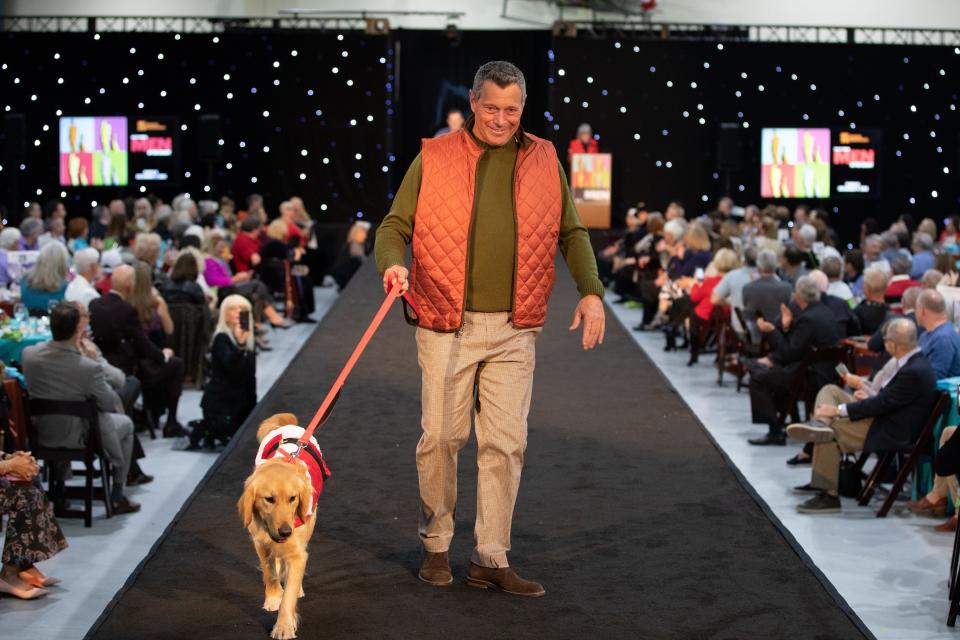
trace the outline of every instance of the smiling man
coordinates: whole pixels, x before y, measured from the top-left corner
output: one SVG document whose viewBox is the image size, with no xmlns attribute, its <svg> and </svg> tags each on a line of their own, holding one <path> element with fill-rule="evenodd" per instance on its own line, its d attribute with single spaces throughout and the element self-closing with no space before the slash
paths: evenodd
<svg viewBox="0 0 960 640">
<path fill-rule="evenodd" d="M 419 533 L 424 552 L 419 578 L 438 587 L 453 582 L 447 553 L 454 532 L 458 453 L 467 441 L 474 407 L 479 469 L 475 546 L 467 578 L 468 584 L 523 596 L 543 596 L 544 586 L 518 576 L 507 563 L 513 512 L 524 460 L 535 357 L 534 342 L 545 321 L 547 301 L 554 285 L 554 258 L 559 245 L 581 296 L 570 329 L 582 326 L 581 347 L 589 350 L 603 341 L 604 329 L 603 289 L 586 228 L 580 223 L 556 150 L 550 142 L 524 132 L 519 125 L 527 93 L 523 73 L 511 63 L 496 60 L 479 67 L 469 96 L 473 116 L 460 131 L 423 141 L 421 152 L 410 166 L 376 237 L 376 260 L 387 290 L 395 277 L 406 291 L 408 285 L 421 313 L 416 338 L 422 377 L 422 435 L 416 451 L 421 502 Z M 404 267 L 405 245 L 413 243 L 411 272 Z"/>
</svg>

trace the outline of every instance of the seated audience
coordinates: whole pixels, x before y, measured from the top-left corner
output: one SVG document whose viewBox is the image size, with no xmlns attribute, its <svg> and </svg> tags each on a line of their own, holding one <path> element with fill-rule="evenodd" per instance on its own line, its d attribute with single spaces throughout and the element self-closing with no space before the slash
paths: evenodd
<svg viewBox="0 0 960 640">
<path fill-rule="evenodd" d="M 859 249 L 852 249 L 844 254 L 844 274 L 843 278 L 844 282 L 848 284 L 855 298 L 862 297 L 862 290 L 864 266 L 864 259 L 862 253 Z"/>
<path fill-rule="evenodd" d="M 739 260 L 733 250 L 725 248 L 719 250 L 711 263 L 707 267 L 703 280 L 693 283 L 689 293 L 689 304 L 680 306 L 679 301 L 671 308 L 671 322 L 676 323 L 678 319 L 674 313 L 682 306 L 688 307 L 685 315 L 689 318 L 690 332 L 690 358 L 688 362 L 688 367 L 697 363 L 701 345 L 698 336 L 704 328 L 708 327 L 714 311 L 714 305 L 712 297 L 713 292 L 724 276 L 739 266 Z"/>
<path fill-rule="evenodd" d="M 759 251 L 757 258 L 757 278 L 743 287 L 743 316 L 755 338 L 759 337 L 755 331 L 757 319 L 764 319 L 775 325 L 779 324 L 781 307 L 789 303 L 793 294 L 792 288 L 789 283 L 781 281 L 776 272 L 778 261 L 776 253 L 768 249 Z"/>
<path fill-rule="evenodd" d="M 51 304 L 63 300 L 67 286 L 67 278 L 69 271 L 69 255 L 65 246 L 57 242 L 51 242 L 44 246 L 39 252 L 36 264 L 26 272 L 21 282 L 21 301 L 30 311 L 46 313 Z"/>
<path fill-rule="evenodd" d="M 169 282 L 162 291 L 162 298 L 169 304 L 194 304 L 198 305 L 206 303 L 206 298 L 201 287 L 197 282 L 199 272 L 196 257 L 190 251 L 183 251 L 178 257 L 170 274 Z"/>
<path fill-rule="evenodd" d="M 856 376 L 846 376 L 846 383 L 856 390 L 853 396 L 836 385 L 826 385 L 818 392 L 814 421 L 789 425 L 788 434 L 793 440 L 814 443 L 811 482 L 796 489 L 817 494 L 797 507 L 800 513 L 827 513 L 839 511 L 838 480 L 842 455 L 880 451 L 909 449 L 927 420 L 936 402 L 938 393 L 935 373 L 917 343 L 916 326 L 907 319 L 897 318 L 888 323 L 885 336 L 885 346 L 894 364 L 881 370 L 880 379 L 869 383 Z"/>
<path fill-rule="evenodd" d="M 0 573 L 0 593 L 23 599 L 35 599 L 49 594 L 47 587 L 59 584 L 60 580 L 43 574 L 36 564 L 52 557 L 67 547 L 67 542 L 54 514 L 53 506 L 36 480 L 40 470 L 37 462 L 28 451 L 16 451 L 10 454 L 0 454 L 0 517 L 8 516 L 2 555 L 2 569 Z"/>
<path fill-rule="evenodd" d="M 103 243 L 104 250 L 123 247 L 128 236 L 128 220 L 125 211 L 112 212 L 110 217 L 109 224 L 105 232 Z M 123 209 L 123 204 L 120 200 L 120 208 Z"/>
<path fill-rule="evenodd" d="M 823 259 L 821 265 L 822 270 L 827 276 L 829 282 L 827 292 L 829 295 L 834 296 L 848 302 L 854 298 L 854 294 L 851 288 L 843 279 L 843 261 L 839 258 L 835 256 L 828 256 Z"/>
<path fill-rule="evenodd" d="M 744 265 L 736 268 L 723 275 L 711 294 L 711 300 L 714 305 L 725 304 L 734 309 L 742 309 L 744 305 L 743 300 L 743 289 L 755 279 L 757 275 L 756 261 L 757 257 L 757 249 L 748 245 L 744 251 Z M 741 326 L 738 318 L 735 313 L 730 319 L 734 330 L 741 334 L 747 330 Z"/>
<path fill-rule="evenodd" d="M 934 242 L 933 238 L 930 234 L 919 231 L 914 235 L 912 243 L 912 251 L 913 249 L 911 278 L 918 281 L 929 270 L 933 268 L 935 257 L 933 252 L 934 246 Z"/>
<path fill-rule="evenodd" d="M 864 272 L 863 291 L 865 298 L 861 303 L 854 308 L 854 312 L 860 322 L 861 330 L 864 334 L 873 334 L 882 326 L 889 314 L 885 299 L 885 294 L 889 277 L 887 272 L 873 268 L 869 268 Z"/>
<path fill-rule="evenodd" d="M 14 227 L 6 227 L 0 231 L 0 286 L 8 286 L 15 282 L 14 276 L 9 268 L 8 253 L 19 251 L 20 240 L 22 236 L 18 228 Z"/>
<path fill-rule="evenodd" d="M 162 349 L 167 346 L 167 337 L 173 333 L 174 325 L 165 301 L 153 283 L 149 267 L 143 262 L 137 262 L 133 265 L 135 274 L 134 287 L 129 300 L 130 304 L 135 308 L 142 327 L 150 339 L 157 347 Z"/>
<path fill-rule="evenodd" d="M 821 303 L 832 311 L 836 320 L 841 338 L 862 335 L 859 321 L 846 301 L 828 293 L 829 283 L 827 275 L 822 271 L 818 269 L 810 272 L 809 276 L 813 278 L 821 292 Z"/>
<path fill-rule="evenodd" d="M 260 251 L 261 243 L 261 225 L 260 217 L 256 215 L 249 215 L 241 221 L 240 230 L 235 239 L 231 251 L 233 258 L 234 271 L 238 273 L 251 271 L 259 265 L 261 261 Z"/>
<path fill-rule="evenodd" d="M 128 302 L 132 297 L 137 276 L 132 266 L 120 265 L 114 269 L 111 281 L 112 288 L 109 294 L 90 302 L 91 325 L 95 341 L 109 363 L 119 368 L 127 375 L 135 375 L 141 382 L 146 408 L 157 420 L 165 411 L 167 416 L 163 432 L 165 437 L 173 437 L 187 434 L 177 421 L 177 410 L 183 384 L 184 364 L 169 348 L 159 349 L 149 338 L 143 329 L 137 309 Z"/>
<path fill-rule="evenodd" d="M 70 220 L 67 226 L 66 235 L 67 240 L 66 243 L 69 250 L 73 255 L 79 251 L 90 246 L 88 242 L 89 226 L 86 218 L 81 217 L 77 217 Z"/>
<path fill-rule="evenodd" d="M 351 227 L 347 238 L 347 242 L 333 267 L 331 272 L 340 292 L 344 288 L 357 270 L 363 265 L 367 257 L 367 243 L 369 231 L 371 227 L 370 223 L 366 221 L 356 221 Z M 627 239 L 631 238 L 629 233 Z"/>
<path fill-rule="evenodd" d="M 102 446 L 113 468 L 112 499 L 115 514 L 131 513 L 139 510 L 139 505 L 130 501 L 123 492 L 133 456 L 134 428 L 132 420 L 122 412 L 120 399 L 107 383 L 101 367 L 81 354 L 78 344 L 86 328 L 86 316 L 75 304 L 63 302 L 54 307 L 50 315 L 51 341 L 30 346 L 23 351 L 23 372 L 32 398 L 79 401 L 95 397 L 99 411 L 99 427 Z M 41 415 L 33 418 L 40 444 L 47 447 L 84 448 L 86 423 L 81 418 Z"/>
<path fill-rule="evenodd" d="M 800 310 L 795 319 L 793 312 L 785 305 L 781 305 L 779 327 L 764 318 L 757 319 L 757 326 L 766 337 L 772 349 L 770 355 L 754 361 L 745 362 L 750 372 L 750 394 L 753 424 L 768 424 L 768 432 L 765 436 L 748 440 L 752 445 L 785 445 L 784 426 L 780 415 L 804 356 L 811 347 L 833 346 L 840 339 L 836 321 L 832 312 L 820 302 L 821 292 L 815 280 L 807 275 L 797 281 L 793 301 Z M 815 372 L 819 377 L 833 377 L 819 370 Z"/>
<path fill-rule="evenodd" d="M 870 234 L 864 238 L 862 250 L 863 252 L 864 270 L 874 268 L 885 272 L 889 274 L 891 270 L 889 261 L 882 256 L 884 248 L 884 244 L 880 235 L 876 234 Z"/>
<path fill-rule="evenodd" d="M 925 290 L 919 295 L 916 305 L 916 323 L 924 330 L 918 339 L 918 344 L 934 371 L 938 379 L 960 376 L 960 336 L 947 318 L 946 307 L 943 296 L 935 290 Z"/>
<path fill-rule="evenodd" d="M 888 304 L 892 305 L 898 303 L 904 291 L 908 288 L 915 286 L 919 286 L 920 282 L 911 278 L 910 274 L 912 266 L 910 258 L 903 255 L 898 255 L 890 258 L 891 271 L 892 275 L 889 280 L 885 294 L 885 298 Z"/>
<path fill-rule="evenodd" d="M 19 228 L 22 236 L 19 247 L 20 251 L 40 250 L 39 242 L 39 238 L 43 231 L 43 222 L 37 218 L 29 217 L 22 221 Z"/>
<path fill-rule="evenodd" d="M 201 404 L 203 411 L 203 426 L 194 429 L 190 437 L 191 448 L 198 448 L 202 439 L 211 447 L 217 439 L 227 442 L 256 406 L 256 363 L 250 303 L 242 296 L 232 295 L 225 298 L 221 305 L 219 319 L 210 348 L 210 378 L 205 386 Z M 241 321 L 241 314 L 246 314 L 246 327 Z"/>
<path fill-rule="evenodd" d="M 781 257 L 781 276 L 784 281 L 794 287 L 798 279 L 807 274 L 807 253 L 795 246 L 789 246 L 785 248 Z"/>
<path fill-rule="evenodd" d="M 79 302 L 86 311 L 90 301 L 101 296 L 93 284 L 97 281 L 100 271 L 100 253 L 95 249 L 88 247 L 77 251 L 74 257 L 74 277 L 66 287 L 64 300 Z"/>
<path fill-rule="evenodd" d="M 899 317 L 907 318 L 917 325 L 918 336 L 922 336 L 924 329 L 917 322 L 916 315 L 917 301 L 923 289 L 919 287 L 911 287 L 904 292 L 902 300 L 901 310 L 901 314 L 896 316 L 889 316 L 886 322 L 872 335 L 867 344 L 868 350 L 875 353 L 885 353 L 884 344 L 884 339 L 886 324 L 894 318 Z"/>
</svg>

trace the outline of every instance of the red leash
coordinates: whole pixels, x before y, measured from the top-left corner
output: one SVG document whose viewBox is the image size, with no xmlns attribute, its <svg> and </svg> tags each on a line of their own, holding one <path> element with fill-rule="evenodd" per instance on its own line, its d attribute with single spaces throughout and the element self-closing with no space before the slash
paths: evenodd
<svg viewBox="0 0 960 640">
<path fill-rule="evenodd" d="M 394 300 L 398 298 L 399 283 L 395 277 L 390 287 L 390 291 L 357 345 L 316 413 L 298 442 L 296 450 L 288 456 L 291 463 L 307 445 L 315 430 L 327 420 L 338 398 L 346 380 L 363 352 L 382 322 Z M 411 308 L 416 316 L 419 317 L 418 309 L 408 291 L 402 295 L 404 300 Z"/>
</svg>

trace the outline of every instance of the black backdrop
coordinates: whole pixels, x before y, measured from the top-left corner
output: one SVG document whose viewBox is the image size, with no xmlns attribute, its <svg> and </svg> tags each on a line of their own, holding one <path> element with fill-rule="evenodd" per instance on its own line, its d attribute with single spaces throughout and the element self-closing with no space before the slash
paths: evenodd
<svg viewBox="0 0 960 640">
<path fill-rule="evenodd" d="M 9 33 L 0 38 L 0 104 L 11 106 L 7 113 L 25 113 L 26 134 L 23 148 L 15 148 L 8 129 L 4 158 L 23 158 L 24 171 L 7 161 L 0 172 L 0 190 L 5 205 L 17 210 L 26 199 L 43 201 L 66 192 L 70 213 L 88 213 L 90 202 L 118 196 L 116 187 L 63 188 L 58 186 L 58 109 L 66 116 L 120 115 L 177 116 L 187 129 L 181 133 L 183 177 L 179 185 L 147 187 L 169 200 L 173 194 L 186 190 L 196 199 L 226 195 L 241 198 L 252 192 L 263 193 L 272 214 L 281 200 L 299 193 L 309 209 L 319 219 L 341 222 L 363 213 L 378 216 L 387 208 L 389 149 L 386 120 L 389 76 L 393 73 L 388 38 L 348 32 L 236 31 L 222 34 L 126 33 L 45 34 Z M 221 159 L 214 163 L 212 190 L 207 194 L 208 166 L 200 157 L 198 125 L 202 114 L 220 114 L 222 136 Z M 124 189 L 126 195 L 140 193 L 133 185 Z"/>
<path fill-rule="evenodd" d="M 836 200 L 818 202 L 834 212 L 833 221 L 848 241 L 854 238 L 861 218 L 870 215 L 889 220 L 904 212 L 937 218 L 956 213 L 959 193 L 957 179 L 958 116 L 956 110 L 960 57 L 953 48 L 862 45 L 727 43 L 572 39 L 555 39 L 550 105 L 557 127 L 555 142 L 563 149 L 581 121 L 589 121 L 600 135 L 601 149 L 614 153 L 614 201 L 621 220 L 624 208 L 640 199 L 659 209 L 676 197 L 684 202 L 689 216 L 710 209 L 724 193 L 725 175 L 717 170 L 717 139 L 721 123 L 739 123 L 740 169 L 730 173 L 731 194 L 739 204 L 760 203 L 760 129 L 765 126 L 805 126 L 875 128 L 883 130 L 881 197 L 871 200 Z"/>
<path fill-rule="evenodd" d="M 737 203 L 759 202 L 759 137 L 762 126 L 855 126 L 884 130 L 881 197 L 873 200 L 824 202 L 849 240 L 860 218 L 870 214 L 887 220 L 902 212 L 938 218 L 955 213 L 960 193 L 955 179 L 960 132 L 956 110 L 960 56 L 954 48 L 853 45 L 725 43 L 601 38 L 554 38 L 547 32 L 459 32 L 452 40 L 445 32 L 396 30 L 390 35 L 284 30 L 233 30 L 220 34 L 83 33 L 71 34 L 7 33 L 0 38 L 0 103 L 5 115 L 26 114 L 23 142 L 16 145 L 7 126 L 0 180 L 2 203 L 16 210 L 28 199 L 45 200 L 66 191 L 71 213 L 87 213 L 90 201 L 118 196 L 116 189 L 57 187 L 57 109 L 65 115 L 177 116 L 188 129 L 181 133 L 183 176 L 179 185 L 148 187 L 166 198 L 185 190 L 197 198 L 263 192 L 273 212 L 279 200 L 298 193 L 321 222 L 344 223 L 360 214 L 378 220 L 424 136 L 433 135 L 447 106 L 467 106 L 464 94 L 479 63 L 498 58 L 513 60 L 526 72 L 529 95 L 523 122 L 531 132 L 552 137 L 562 154 L 580 121 L 589 121 L 600 135 L 601 148 L 615 153 L 614 190 L 615 222 L 629 204 L 641 199 L 658 208 L 679 197 L 692 215 L 711 207 L 725 191 L 726 176 L 716 170 L 716 144 L 721 122 L 739 123 L 741 168 L 728 176 Z M 220 114 L 224 144 L 207 194 L 208 167 L 200 158 L 197 127 L 202 114 Z M 137 194 L 133 185 L 123 195 Z"/>
</svg>

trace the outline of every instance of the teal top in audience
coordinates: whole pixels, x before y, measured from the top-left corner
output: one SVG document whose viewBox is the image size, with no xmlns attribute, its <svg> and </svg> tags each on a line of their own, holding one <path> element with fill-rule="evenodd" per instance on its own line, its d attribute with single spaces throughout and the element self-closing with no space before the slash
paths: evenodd
<svg viewBox="0 0 960 640">
<path fill-rule="evenodd" d="M 47 291 L 33 290 L 29 285 L 25 278 L 21 282 L 21 300 L 28 310 L 46 312 L 50 301 L 58 302 L 64 299 L 67 284 L 65 281 L 61 288 L 56 291 Z"/>
</svg>

